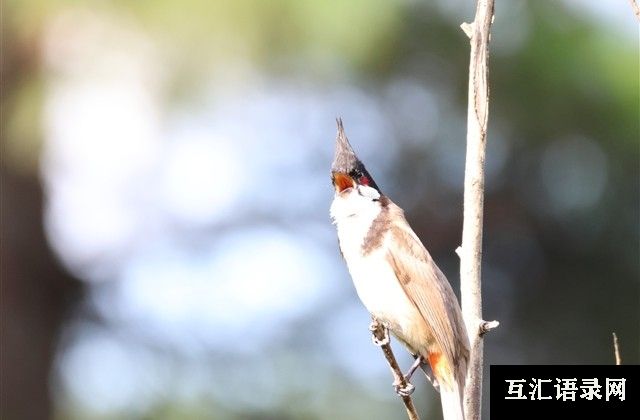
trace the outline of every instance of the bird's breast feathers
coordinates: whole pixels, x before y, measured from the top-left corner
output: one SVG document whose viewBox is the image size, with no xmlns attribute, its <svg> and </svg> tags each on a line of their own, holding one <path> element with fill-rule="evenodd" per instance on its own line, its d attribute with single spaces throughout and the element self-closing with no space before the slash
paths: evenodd
<svg viewBox="0 0 640 420">
<path fill-rule="evenodd" d="M 416 343 L 429 344 L 432 340 L 425 328 L 424 322 L 417 308 L 409 299 L 398 279 L 393 267 L 389 262 L 388 254 L 391 237 L 388 230 L 381 228 L 376 231 L 375 224 L 379 223 L 381 208 L 377 206 L 367 206 L 355 212 L 353 201 L 343 201 L 337 196 L 330 210 L 337 228 L 340 247 L 358 295 L 363 304 L 372 315 L 387 325 L 394 334 L 411 347 Z M 414 348 L 414 352 L 421 352 L 422 348 Z M 375 242 L 375 247 L 369 246 Z"/>
</svg>

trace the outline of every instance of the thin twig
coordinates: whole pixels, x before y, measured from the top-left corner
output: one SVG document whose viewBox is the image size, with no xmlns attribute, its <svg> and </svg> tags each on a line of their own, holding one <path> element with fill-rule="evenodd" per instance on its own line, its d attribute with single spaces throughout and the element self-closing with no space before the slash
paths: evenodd
<svg viewBox="0 0 640 420">
<path fill-rule="evenodd" d="M 498 327 L 500 323 L 496 320 L 492 320 L 494 321 L 483 321 L 480 326 L 480 330 L 479 334 L 482 335 Z"/>
<path fill-rule="evenodd" d="M 620 365 L 622 364 L 622 360 L 620 355 L 618 338 L 615 332 L 612 333 L 613 337 L 613 342 L 615 359 L 616 365 Z"/>
<path fill-rule="evenodd" d="M 466 420 L 476 420 L 480 418 L 483 368 L 483 334 L 498 325 L 495 321 L 488 323 L 482 319 L 481 277 L 483 208 L 484 200 L 484 167 L 489 104 L 488 65 L 490 30 L 494 14 L 494 0 L 477 0 L 474 22 L 470 24 L 464 23 L 461 27 L 470 40 L 471 48 L 470 53 L 467 122 L 467 143 L 465 169 L 463 226 L 462 243 L 458 253 L 460 257 L 462 311 L 470 343 L 470 357 L 464 395 L 464 412 Z"/>
<path fill-rule="evenodd" d="M 630 3 L 636 17 L 640 22 L 640 8 L 637 3 L 636 0 L 629 0 L 629 4 Z"/>
<path fill-rule="evenodd" d="M 391 348 L 388 333 L 385 327 L 376 320 L 374 319 L 370 327 L 375 342 L 382 343 L 380 346 L 391 369 L 394 379 L 394 385 L 398 386 L 402 389 L 407 389 L 409 385 L 405 378 L 395 357 Z M 411 398 L 409 395 L 400 395 L 405 406 L 409 420 L 420 420 Z"/>
</svg>

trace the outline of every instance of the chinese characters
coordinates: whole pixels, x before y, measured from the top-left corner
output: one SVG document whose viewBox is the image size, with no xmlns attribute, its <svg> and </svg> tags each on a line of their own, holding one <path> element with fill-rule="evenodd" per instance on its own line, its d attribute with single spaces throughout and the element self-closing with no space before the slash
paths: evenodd
<svg viewBox="0 0 640 420">
<path fill-rule="evenodd" d="M 504 399 L 509 400 L 543 400 L 576 401 L 577 398 L 588 400 L 601 400 L 604 394 L 605 401 L 616 399 L 619 401 L 625 401 L 625 378 L 605 378 L 604 385 L 604 390 L 598 378 L 583 378 L 579 380 L 576 378 L 565 378 L 543 379 L 531 378 L 530 382 L 524 379 L 505 379 L 507 385 L 507 394 Z"/>
</svg>

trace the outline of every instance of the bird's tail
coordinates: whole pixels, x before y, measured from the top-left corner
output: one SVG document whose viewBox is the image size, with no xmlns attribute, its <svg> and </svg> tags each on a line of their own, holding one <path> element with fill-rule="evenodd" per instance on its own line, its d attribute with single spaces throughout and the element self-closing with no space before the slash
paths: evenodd
<svg viewBox="0 0 640 420">
<path fill-rule="evenodd" d="M 429 362 L 433 372 L 439 385 L 440 394 L 443 416 L 443 420 L 464 420 L 464 411 L 463 407 L 464 389 L 466 377 L 466 360 L 461 360 L 456 367 L 451 367 L 441 353 L 434 352 L 429 354 Z"/>
<path fill-rule="evenodd" d="M 464 420 L 463 407 L 463 386 L 458 386 L 460 385 L 453 380 L 449 387 L 443 384 L 440 385 L 440 394 L 443 416 L 443 420 Z"/>
</svg>

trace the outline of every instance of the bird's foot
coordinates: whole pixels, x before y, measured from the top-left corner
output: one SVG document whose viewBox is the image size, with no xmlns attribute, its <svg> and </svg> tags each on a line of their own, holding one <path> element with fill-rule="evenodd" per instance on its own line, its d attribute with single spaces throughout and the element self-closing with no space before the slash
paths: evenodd
<svg viewBox="0 0 640 420">
<path fill-rule="evenodd" d="M 415 386 L 410 383 L 411 382 L 405 381 L 404 387 L 400 380 L 396 380 L 393 384 L 395 391 L 399 396 L 403 397 L 407 397 L 411 395 L 414 391 L 415 390 Z"/>
</svg>

